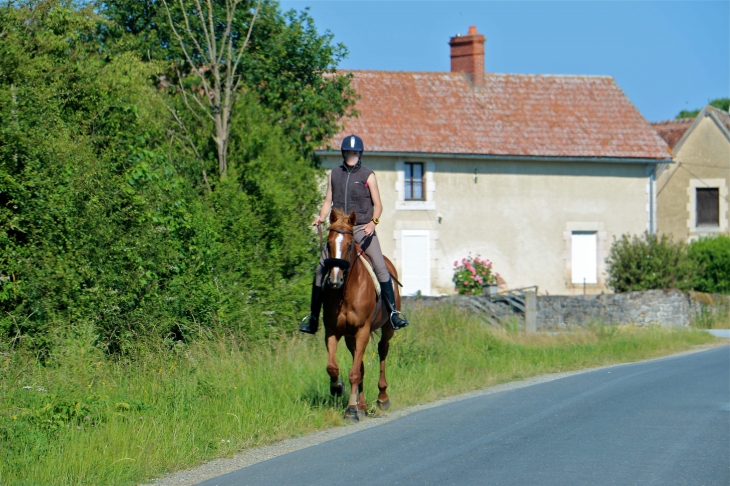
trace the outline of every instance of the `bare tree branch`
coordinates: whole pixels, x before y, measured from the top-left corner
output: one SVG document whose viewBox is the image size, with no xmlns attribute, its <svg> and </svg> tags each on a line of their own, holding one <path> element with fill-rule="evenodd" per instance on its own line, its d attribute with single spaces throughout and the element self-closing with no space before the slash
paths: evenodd
<svg viewBox="0 0 730 486">
<path fill-rule="evenodd" d="M 182 95 L 184 103 L 190 112 L 196 119 L 200 124 L 204 124 L 203 119 L 198 115 L 197 111 L 193 109 L 190 105 L 188 101 L 188 97 L 187 90 L 183 87 L 181 76 L 178 69 L 178 79 L 179 91 Z M 213 117 L 210 114 L 207 107 L 203 104 L 195 94 L 194 91 L 191 91 L 190 95 L 198 105 L 213 122 L 215 121 Z"/>
<path fill-rule="evenodd" d="M 212 189 L 208 180 L 206 170 L 204 166 L 204 162 L 199 153 L 183 121 L 178 116 L 175 110 L 167 105 L 165 105 L 181 128 L 185 136 L 184 140 L 179 137 L 178 135 L 173 132 L 171 136 L 178 140 L 181 146 L 189 153 L 195 156 L 196 159 L 200 161 L 202 169 L 202 177 L 208 193 L 212 193 Z M 172 144 L 172 137 L 171 142 Z"/>
<path fill-rule="evenodd" d="M 249 42 L 253 27 L 260 9 L 261 4 L 261 0 L 258 0 L 257 6 L 254 12 L 251 23 L 250 23 L 246 38 L 243 44 L 239 50 L 236 59 L 233 69 L 234 74 L 237 70 L 238 66 L 243 54 L 243 53 Z M 236 82 L 236 90 L 238 86 L 238 82 Z M 239 78 L 240 81 L 240 75 Z"/>
<path fill-rule="evenodd" d="M 234 57 L 234 26 L 238 5 L 242 0 L 225 0 L 225 26 L 221 34 L 217 34 L 213 0 L 178 0 L 182 13 L 184 25 L 175 26 L 167 1 L 162 0 L 173 32 L 193 73 L 200 78 L 202 88 L 207 100 L 203 100 L 196 93 L 194 88 L 187 88 L 183 85 L 181 73 L 178 71 L 178 85 L 177 90 L 181 93 L 185 107 L 192 115 L 197 123 L 206 126 L 209 119 L 214 125 L 211 136 L 216 143 L 219 175 L 223 179 L 227 174 L 227 154 L 229 146 L 230 128 L 233 108 L 242 76 L 237 71 L 244 52 L 249 43 L 262 1 L 258 0 L 243 43 L 236 51 Z M 168 107 L 187 140 L 192 143 L 192 137 L 176 112 Z M 186 5 L 194 10 L 200 25 L 192 28 Z M 185 43 L 188 38 L 201 62 L 195 62 Z M 198 42 L 198 36 L 203 37 L 202 41 Z M 190 97 L 195 103 L 190 103 Z M 200 114 L 201 109 L 205 117 Z"/>
</svg>

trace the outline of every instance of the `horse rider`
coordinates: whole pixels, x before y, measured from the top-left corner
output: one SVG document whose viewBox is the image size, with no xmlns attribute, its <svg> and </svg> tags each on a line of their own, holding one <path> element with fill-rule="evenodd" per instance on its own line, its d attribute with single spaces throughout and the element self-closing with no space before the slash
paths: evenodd
<svg viewBox="0 0 730 486">
<path fill-rule="evenodd" d="M 364 147 L 362 139 L 355 135 L 349 135 L 343 139 L 341 146 L 342 155 L 344 160 L 342 165 L 332 170 L 328 178 L 328 185 L 325 200 L 319 214 L 312 223 L 314 227 L 326 221 L 331 209 L 336 208 L 348 214 L 354 211 L 357 217 L 353 232 L 354 241 L 359 244 L 371 261 L 381 289 L 381 296 L 390 314 L 390 321 L 394 330 L 401 329 L 409 324 L 402 313 L 396 309 L 393 284 L 383 256 L 375 229 L 383 210 L 375 173 L 361 164 Z M 318 328 L 320 311 L 322 304 L 323 280 L 327 270 L 324 264 L 328 251 L 326 246 L 322 252 L 313 283 L 310 315 L 304 318 L 299 330 L 305 333 L 315 334 Z"/>
</svg>

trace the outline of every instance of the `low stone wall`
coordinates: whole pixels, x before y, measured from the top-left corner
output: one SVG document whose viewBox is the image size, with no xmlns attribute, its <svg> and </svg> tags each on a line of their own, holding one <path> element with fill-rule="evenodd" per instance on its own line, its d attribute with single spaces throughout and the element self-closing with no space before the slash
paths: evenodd
<svg viewBox="0 0 730 486">
<path fill-rule="evenodd" d="M 648 291 L 586 296 L 539 296 L 537 300 L 537 329 L 563 328 L 588 325 L 592 323 L 621 324 L 660 324 L 664 326 L 690 326 L 692 315 L 698 310 L 688 294 L 675 290 L 653 290 Z"/>
<path fill-rule="evenodd" d="M 631 324 L 639 325 L 658 324 L 666 327 L 673 326 L 687 327 L 691 325 L 699 315 L 715 314 L 721 312 L 727 315 L 730 305 L 730 296 L 726 296 L 674 290 L 652 290 L 648 291 L 581 296 L 538 296 L 536 300 L 536 330 L 560 329 L 601 323 L 610 325 Z M 405 305 L 429 307 L 443 305 L 457 305 L 480 313 L 480 302 L 484 297 L 464 297 L 451 296 L 436 298 L 404 298 Z M 474 299 L 474 305 L 470 305 L 469 299 Z M 524 317 L 521 313 L 516 316 Z"/>
</svg>

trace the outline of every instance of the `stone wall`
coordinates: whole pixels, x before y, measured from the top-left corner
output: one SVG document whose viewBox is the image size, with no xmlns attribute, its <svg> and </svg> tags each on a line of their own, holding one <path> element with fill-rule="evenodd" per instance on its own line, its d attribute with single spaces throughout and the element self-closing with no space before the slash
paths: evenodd
<svg viewBox="0 0 730 486">
<path fill-rule="evenodd" d="M 690 326 L 701 313 L 727 312 L 730 302 L 730 297 L 696 292 L 683 292 L 676 290 L 651 290 L 647 291 L 591 296 L 539 296 L 537 300 L 537 329 L 552 329 L 589 325 L 593 323 L 616 324 L 633 324 L 637 325 L 658 324 L 665 326 Z"/>
<path fill-rule="evenodd" d="M 539 296 L 537 300 L 537 329 L 550 329 L 589 325 L 593 323 L 646 325 L 644 324 L 660 324 L 664 326 L 690 326 L 694 305 L 688 294 L 675 290 L 650 290 L 652 291 L 633 292 L 592 296 Z"/>
<path fill-rule="evenodd" d="M 577 296 L 538 296 L 536 304 L 536 330 L 560 329 L 595 324 L 633 324 L 641 326 L 649 324 L 659 324 L 666 327 L 673 326 L 687 327 L 691 325 L 700 314 L 716 314 L 721 311 L 726 316 L 730 307 L 730 296 L 725 296 L 692 292 L 687 293 L 676 290 L 652 290 L 647 291 L 612 294 Z M 501 318 L 511 311 L 508 306 L 500 305 L 499 309 L 483 306 L 485 297 L 452 296 L 437 298 L 403 298 L 408 307 L 423 306 L 455 305 L 467 308 L 471 311 L 480 312 L 489 320 L 496 324 L 496 318 Z M 525 317 L 521 314 L 513 314 L 519 317 Z"/>
</svg>

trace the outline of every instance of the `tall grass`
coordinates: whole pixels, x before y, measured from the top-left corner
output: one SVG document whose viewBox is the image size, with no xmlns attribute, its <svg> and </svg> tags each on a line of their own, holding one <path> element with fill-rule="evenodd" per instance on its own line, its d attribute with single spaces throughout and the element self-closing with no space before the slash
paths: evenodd
<svg viewBox="0 0 730 486">
<path fill-rule="evenodd" d="M 61 335 L 55 352 L 41 361 L 21 349 L 5 352 L 0 363 L 0 484 L 130 484 L 173 470 L 189 467 L 209 459 L 325 427 L 340 425 L 347 398 L 330 398 L 323 337 L 294 336 L 265 343 L 250 344 L 227 335 L 203 336 L 190 344 L 172 343 L 141 347 L 129 358 L 113 360 L 94 347 L 93 328 L 81 326 Z M 389 390 L 395 409 L 453 394 L 538 374 L 648 358 L 686 349 L 715 339 L 697 330 L 623 327 L 598 327 L 556 335 L 525 335 L 518 332 L 492 329 L 456 308 L 436 309 L 410 309 L 412 326 L 396 333 L 388 361 Z M 365 390 L 369 402 L 377 396 L 377 348 L 371 344 L 366 355 Z M 345 377 L 351 361 L 343 343 L 337 358 Z"/>
</svg>

